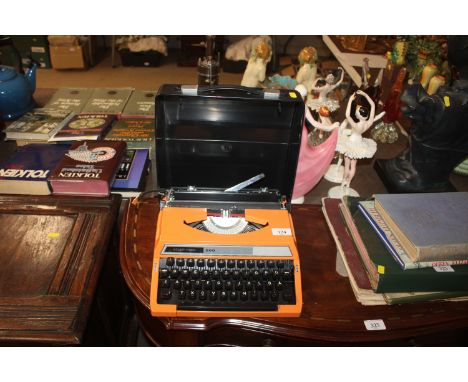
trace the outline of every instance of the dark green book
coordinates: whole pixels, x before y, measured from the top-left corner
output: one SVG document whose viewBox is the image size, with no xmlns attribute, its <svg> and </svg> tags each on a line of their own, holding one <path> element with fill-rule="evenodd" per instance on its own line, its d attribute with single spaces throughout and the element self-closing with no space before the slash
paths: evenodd
<svg viewBox="0 0 468 382">
<path fill-rule="evenodd" d="M 424 268 L 403 270 L 397 263 L 358 208 L 358 202 L 366 199 L 363 198 L 345 197 L 341 207 L 346 224 L 350 232 L 367 271 L 374 291 L 381 293 L 408 292 L 455 291 L 468 291 L 468 265 L 458 265 L 452 266 L 453 272 L 439 272 L 434 268 Z M 352 223 L 345 217 L 348 212 L 352 218 Z"/>
<path fill-rule="evenodd" d="M 85 105 L 89 99 L 94 90 L 93 88 L 59 88 L 47 103 L 45 107 L 50 108 L 58 109 L 70 112 L 78 113 L 82 112 Z"/>
</svg>

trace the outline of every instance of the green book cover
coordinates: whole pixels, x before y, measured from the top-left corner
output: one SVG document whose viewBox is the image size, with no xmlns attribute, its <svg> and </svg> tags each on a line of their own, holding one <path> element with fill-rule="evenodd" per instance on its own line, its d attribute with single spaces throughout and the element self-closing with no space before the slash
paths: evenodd
<svg viewBox="0 0 468 382">
<path fill-rule="evenodd" d="M 457 291 L 468 291 L 468 265 L 458 265 L 450 267 L 454 271 L 444 272 L 439 272 L 434 268 L 426 268 L 403 270 L 393 258 L 374 230 L 369 224 L 363 214 L 358 210 L 358 202 L 366 199 L 363 198 L 345 197 L 344 201 L 353 217 L 354 223 L 360 236 L 367 250 L 369 256 L 374 266 L 369 272 L 377 272 L 378 276 L 378 282 L 375 291 L 380 293 L 403 292 Z"/>
<path fill-rule="evenodd" d="M 89 99 L 94 90 L 93 88 L 59 88 L 47 103 L 44 107 L 58 109 L 70 112 L 80 113 Z"/>
<path fill-rule="evenodd" d="M 154 119 L 142 118 L 123 118 L 118 120 L 113 124 L 111 129 L 104 139 L 109 140 L 127 141 L 127 148 L 151 148 L 151 144 L 154 140 L 155 132 L 154 123 Z"/>
<path fill-rule="evenodd" d="M 155 114 L 155 99 L 156 91 L 134 90 L 131 95 L 122 113 L 122 117 L 141 117 L 154 118 Z"/>
<path fill-rule="evenodd" d="M 132 88 L 95 88 L 93 91 L 88 101 L 80 113 L 94 113 L 117 114 L 121 114 L 124 109 L 133 90 Z"/>
</svg>

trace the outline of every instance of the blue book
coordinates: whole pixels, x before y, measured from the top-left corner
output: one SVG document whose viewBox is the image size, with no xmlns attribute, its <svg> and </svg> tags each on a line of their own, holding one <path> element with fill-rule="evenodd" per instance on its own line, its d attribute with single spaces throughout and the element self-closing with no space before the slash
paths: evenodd
<svg viewBox="0 0 468 382">
<path fill-rule="evenodd" d="M 118 171 L 113 182 L 111 192 L 122 194 L 124 196 L 135 196 L 143 190 L 146 173 L 148 167 L 149 153 L 149 149 L 127 149 L 122 160 Z"/>
<path fill-rule="evenodd" d="M 0 193 L 11 194 L 46 195 L 52 194 L 48 182 L 48 177 L 69 148 L 69 145 L 55 144 L 29 144 L 20 147 L 4 162 L 0 166 Z"/>
</svg>

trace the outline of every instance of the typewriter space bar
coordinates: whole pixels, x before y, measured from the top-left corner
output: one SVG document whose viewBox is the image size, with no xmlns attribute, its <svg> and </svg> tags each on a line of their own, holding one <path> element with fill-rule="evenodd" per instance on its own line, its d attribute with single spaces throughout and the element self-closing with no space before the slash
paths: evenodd
<svg viewBox="0 0 468 382">
<path fill-rule="evenodd" d="M 199 305 L 183 304 L 177 305 L 177 310 L 205 311 L 260 311 L 277 311 L 278 309 L 277 304 L 271 303 L 259 303 L 253 304 L 245 303 L 247 304 L 233 305 L 219 304 Z"/>
</svg>

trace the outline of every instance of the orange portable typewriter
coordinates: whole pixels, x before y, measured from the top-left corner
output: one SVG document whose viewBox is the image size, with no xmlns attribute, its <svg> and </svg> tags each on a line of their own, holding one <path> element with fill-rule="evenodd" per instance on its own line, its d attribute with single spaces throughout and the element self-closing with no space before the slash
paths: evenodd
<svg viewBox="0 0 468 382">
<path fill-rule="evenodd" d="M 153 264 L 150 299 L 151 315 L 156 316 L 179 316 L 218 317 L 267 316 L 298 317 L 302 308 L 302 298 L 300 264 L 290 212 L 290 200 L 294 183 L 304 115 L 304 104 L 299 94 L 293 91 L 264 90 L 233 86 L 199 87 L 195 86 L 163 85 L 156 96 L 156 159 L 159 187 L 167 191 L 162 199 L 157 225 Z"/>
</svg>

